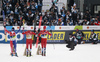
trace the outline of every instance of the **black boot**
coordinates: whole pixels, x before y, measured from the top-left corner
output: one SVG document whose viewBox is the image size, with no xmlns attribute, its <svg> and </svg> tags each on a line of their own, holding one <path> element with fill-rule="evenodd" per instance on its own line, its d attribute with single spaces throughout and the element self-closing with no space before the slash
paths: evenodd
<svg viewBox="0 0 100 62">
<path fill-rule="evenodd" d="M 26 55 L 28 58 L 28 51 Z"/>
<path fill-rule="evenodd" d="M 30 51 L 30 56 L 32 56 L 31 53 Z"/>
<path fill-rule="evenodd" d="M 17 53 L 15 53 L 15 56 L 18 57 Z"/>
</svg>

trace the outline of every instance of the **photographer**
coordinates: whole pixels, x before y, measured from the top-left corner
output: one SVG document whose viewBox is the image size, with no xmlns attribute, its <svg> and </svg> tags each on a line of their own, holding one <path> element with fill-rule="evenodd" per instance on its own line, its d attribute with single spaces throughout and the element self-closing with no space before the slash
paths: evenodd
<svg viewBox="0 0 100 62">
<path fill-rule="evenodd" d="M 79 29 L 76 29 L 76 31 L 75 36 L 78 41 L 78 44 L 82 44 L 81 43 L 83 39 L 84 35 L 82 31 L 79 31 Z"/>
<path fill-rule="evenodd" d="M 91 30 L 91 33 L 89 41 L 90 41 L 94 44 L 97 44 L 98 38 L 97 40 L 97 36 L 94 32 L 94 30 Z"/>
<path fill-rule="evenodd" d="M 74 35 L 73 34 L 69 34 L 69 40 L 65 42 L 69 45 L 67 45 L 65 46 L 71 49 L 68 51 L 70 51 L 74 50 L 76 45 L 77 45 L 77 41 Z"/>
</svg>

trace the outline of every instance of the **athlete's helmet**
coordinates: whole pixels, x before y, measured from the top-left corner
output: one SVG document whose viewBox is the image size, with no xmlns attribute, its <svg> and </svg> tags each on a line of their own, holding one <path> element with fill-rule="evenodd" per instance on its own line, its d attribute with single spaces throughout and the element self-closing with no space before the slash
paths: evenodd
<svg viewBox="0 0 100 62">
<path fill-rule="evenodd" d="M 13 26 L 12 29 L 13 32 L 15 30 Z"/>
</svg>

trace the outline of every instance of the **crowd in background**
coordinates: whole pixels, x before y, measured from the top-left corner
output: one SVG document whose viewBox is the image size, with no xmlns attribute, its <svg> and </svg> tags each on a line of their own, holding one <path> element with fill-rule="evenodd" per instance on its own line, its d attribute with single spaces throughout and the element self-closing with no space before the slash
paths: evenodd
<svg viewBox="0 0 100 62">
<path fill-rule="evenodd" d="M 65 4 L 62 8 L 61 7 L 59 12 L 58 10 L 59 6 L 58 8 L 57 3 L 60 1 L 58 0 L 51 0 L 51 4 L 52 4 L 51 8 L 43 14 L 42 13 L 43 0 L 3 0 L 3 8 L 5 15 L 5 19 L 7 27 L 8 26 L 12 25 L 15 26 L 22 25 L 22 21 L 25 20 L 26 25 L 33 26 L 36 24 L 37 25 L 39 25 L 39 20 L 41 15 L 42 17 L 42 25 L 46 25 L 59 26 L 67 26 L 82 25 L 100 25 L 100 14 L 98 14 L 94 17 L 92 17 L 88 10 L 84 13 L 83 14 L 79 12 L 77 8 L 75 3 L 72 5 L 70 9 L 66 9 L 65 6 Z"/>
</svg>

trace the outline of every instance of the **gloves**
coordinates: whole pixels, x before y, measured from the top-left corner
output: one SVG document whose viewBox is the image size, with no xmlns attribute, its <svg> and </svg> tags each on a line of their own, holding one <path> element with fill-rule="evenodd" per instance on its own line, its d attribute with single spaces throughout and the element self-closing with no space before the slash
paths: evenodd
<svg viewBox="0 0 100 62">
<path fill-rule="evenodd" d="M 53 38 L 53 34 L 51 34 L 51 38 Z"/>
</svg>

